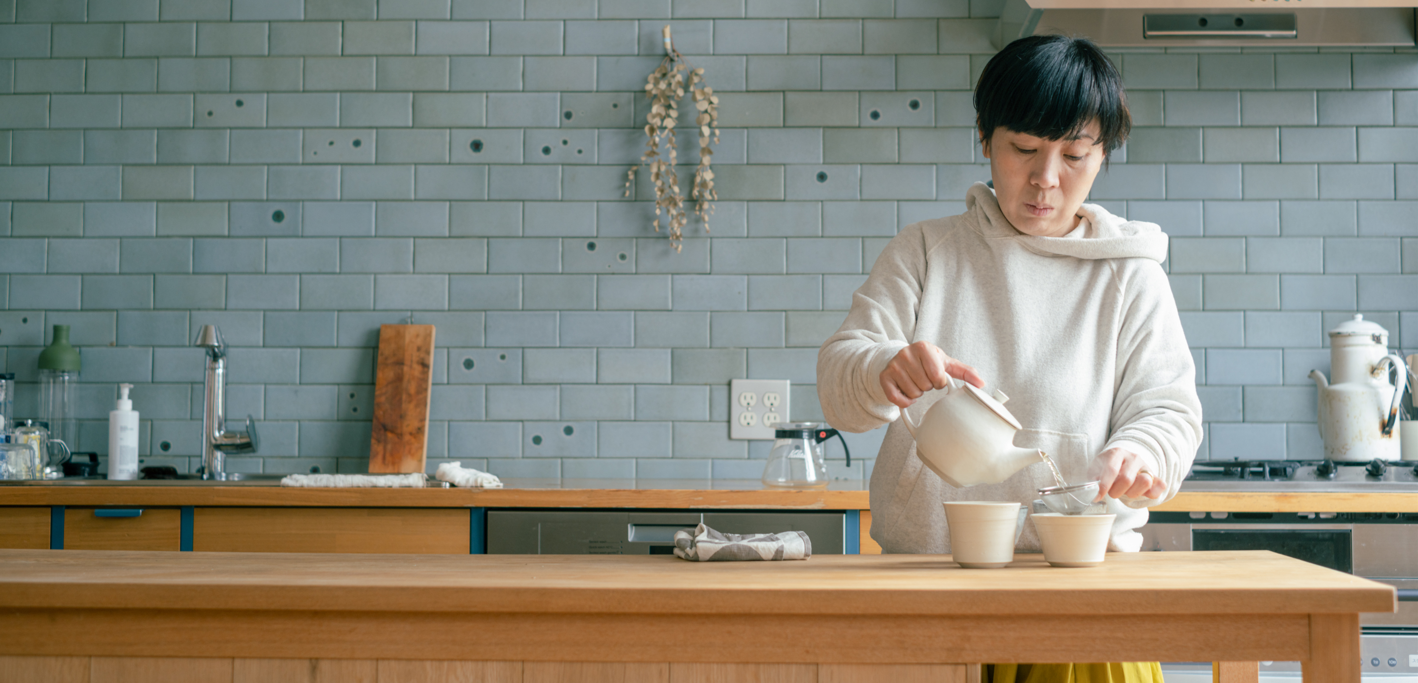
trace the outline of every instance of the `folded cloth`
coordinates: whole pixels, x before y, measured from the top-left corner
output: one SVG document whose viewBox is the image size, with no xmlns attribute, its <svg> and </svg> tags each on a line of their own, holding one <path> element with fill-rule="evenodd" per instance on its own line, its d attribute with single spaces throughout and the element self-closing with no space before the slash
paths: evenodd
<svg viewBox="0 0 1418 683">
<path fill-rule="evenodd" d="M 384 474 L 380 475 L 358 474 L 296 474 L 288 475 L 281 480 L 281 487 L 337 487 L 382 488 L 411 487 L 420 488 L 425 486 L 426 475 L 422 473 L 411 473 L 407 474 Z"/>
<path fill-rule="evenodd" d="M 434 478 L 461 487 L 496 488 L 502 488 L 503 484 L 497 476 L 471 468 L 463 468 L 459 462 L 440 463 Z"/>
<path fill-rule="evenodd" d="M 675 544 L 674 554 L 679 558 L 694 561 L 783 560 L 804 560 L 811 556 L 811 543 L 807 533 L 800 531 L 791 531 L 769 534 L 756 534 L 742 535 L 721 533 L 700 523 L 692 534 L 686 530 L 677 531 L 674 538 Z"/>
</svg>

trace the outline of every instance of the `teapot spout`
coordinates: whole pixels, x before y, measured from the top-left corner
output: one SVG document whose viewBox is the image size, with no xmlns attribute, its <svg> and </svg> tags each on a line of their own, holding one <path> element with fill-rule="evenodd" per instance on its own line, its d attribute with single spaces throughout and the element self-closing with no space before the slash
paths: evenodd
<svg viewBox="0 0 1418 683">
<path fill-rule="evenodd" d="M 1318 389 L 1322 390 L 1328 388 L 1328 382 L 1324 375 L 1319 370 L 1315 369 L 1310 372 L 1308 376 L 1315 381 Z"/>
<path fill-rule="evenodd" d="M 1012 447 L 1007 454 L 1007 460 L 1013 472 L 1019 471 L 1030 465 L 1040 462 L 1048 462 L 1049 460 L 1042 450 L 1034 449 Z"/>
</svg>

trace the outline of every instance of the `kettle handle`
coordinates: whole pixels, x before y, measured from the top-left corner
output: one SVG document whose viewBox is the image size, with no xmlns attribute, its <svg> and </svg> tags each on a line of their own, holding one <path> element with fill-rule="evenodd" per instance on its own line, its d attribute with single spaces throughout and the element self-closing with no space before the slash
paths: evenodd
<svg viewBox="0 0 1418 683">
<path fill-rule="evenodd" d="M 900 409 L 900 417 L 914 441 L 916 438 L 916 430 L 920 427 L 919 423 L 913 424 L 906 409 Z M 960 381 L 951 376 L 947 375 L 946 380 L 946 385 L 938 390 L 947 395 L 954 389 L 957 389 Z"/>
<path fill-rule="evenodd" d="M 1402 397 L 1407 386 L 1407 366 L 1403 358 L 1397 354 L 1387 354 L 1383 360 L 1389 361 L 1389 375 L 1393 377 L 1394 393 L 1386 416 L 1382 433 L 1386 436 L 1391 434 L 1396 423 L 1401 406 Z M 1379 370 L 1377 364 L 1375 369 Z"/>
</svg>

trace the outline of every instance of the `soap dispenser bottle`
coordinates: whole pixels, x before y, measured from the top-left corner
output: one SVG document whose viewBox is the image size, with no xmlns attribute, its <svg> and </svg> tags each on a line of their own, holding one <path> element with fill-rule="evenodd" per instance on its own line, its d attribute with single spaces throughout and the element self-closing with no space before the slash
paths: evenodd
<svg viewBox="0 0 1418 683">
<path fill-rule="evenodd" d="M 133 410 L 129 392 L 133 385 L 125 383 L 120 385 L 120 394 L 114 410 L 109 414 L 109 443 L 108 480 L 133 480 L 137 478 L 138 463 L 139 423 L 139 413 Z"/>
</svg>

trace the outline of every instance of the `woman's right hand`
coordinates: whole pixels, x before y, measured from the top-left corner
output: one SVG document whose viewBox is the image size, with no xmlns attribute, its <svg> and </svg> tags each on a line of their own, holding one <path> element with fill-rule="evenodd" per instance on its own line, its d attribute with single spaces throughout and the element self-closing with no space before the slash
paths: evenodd
<svg viewBox="0 0 1418 683">
<path fill-rule="evenodd" d="M 973 368 L 947 355 L 938 347 L 926 341 L 918 341 L 901 350 L 890 362 L 880 375 L 879 380 L 889 401 L 903 409 L 908 407 L 928 390 L 944 388 L 947 384 L 947 375 L 983 388 L 984 381 Z"/>
</svg>

